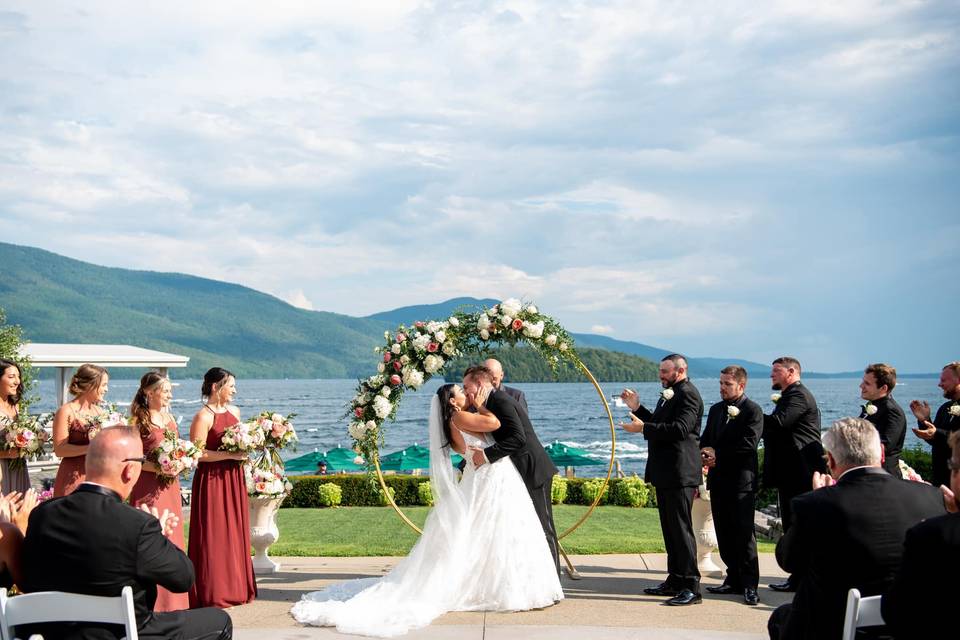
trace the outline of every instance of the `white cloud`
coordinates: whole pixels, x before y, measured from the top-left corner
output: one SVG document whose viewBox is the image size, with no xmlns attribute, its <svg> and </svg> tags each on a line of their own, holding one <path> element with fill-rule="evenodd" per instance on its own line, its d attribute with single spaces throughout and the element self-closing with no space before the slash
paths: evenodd
<svg viewBox="0 0 960 640">
<path fill-rule="evenodd" d="M 614 333 L 614 328 L 609 325 L 592 325 L 590 328 L 590 332 L 592 333 L 604 335 Z"/>
</svg>

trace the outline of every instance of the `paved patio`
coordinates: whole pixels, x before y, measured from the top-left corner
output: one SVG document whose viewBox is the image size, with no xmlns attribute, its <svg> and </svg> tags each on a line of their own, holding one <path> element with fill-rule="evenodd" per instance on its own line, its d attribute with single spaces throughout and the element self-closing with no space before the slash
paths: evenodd
<svg viewBox="0 0 960 640">
<path fill-rule="evenodd" d="M 766 638 L 766 622 L 773 608 L 790 600 L 791 595 L 773 592 L 765 585 L 785 577 L 771 554 L 760 554 L 761 582 L 761 604 L 756 607 L 745 606 L 741 597 L 704 595 L 704 604 L 685 607 L 663 607 L 663 599 L 642 594 L 643 588 L 659 584 L 665 576 L 666 554 L 573 556 L 572 560 L 582 576 L 582 580 L 562 579 L 566 600 L 545 610 L 513 613 L 453 612 L 440 617 L 431 626 L 408 634 L 405 638 L 432 640 L 531 640 L 567 638 L 607 640 L 668 638 L 706 640 Z M 282 640 L 354 638 L 327 628 L 300 627 L 289 615 L 289 609 L 301 593 L 318 589 L 333 581 L 381 575 L 396 563 L 397 558 L 277 558 L 282 565 L 279 574 L 258 577 L 259 600 L 230 610 L 239 640 L 274 638 Z M 706 577 L 703 586 L 720 584 L 720 577 Z"/>
</svg>

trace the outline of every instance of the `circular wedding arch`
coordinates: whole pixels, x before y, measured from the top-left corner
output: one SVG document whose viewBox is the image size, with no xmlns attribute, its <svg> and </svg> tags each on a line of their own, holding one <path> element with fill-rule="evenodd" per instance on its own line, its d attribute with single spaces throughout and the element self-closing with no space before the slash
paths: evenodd
<svg viewBox="0 0 960 640">
<path fill-rule="evenodd" d="M 611 441 L 611 452 L 607 472 L 600 490 L 584 515 L 566 530 L 557 535 L 562 539 L 576 530 L 588 519 L 602 499 L 615 465 L 616 432 L 612 413 L 603 391 L 595 378 L 576 353 L 570 335 L 553 319 L 539 312 L 535 305 L 510 298 L 491 307 L 474 312 L 458 311 L 443 321 L 418 321 L 409 327 L 402 325 L 393 332 L 384 332 L 385 345 L 374 350 L 382 355 L 377 374 L 358 382 L 357 394 L 351 403 L 348 415 L 352 417 L 349 432 L 355 443 L 354 449 L 367 460 L 372 467 L 384 497 L 403 521 L 418 534 L 423 532 L 397 505 L 387 486 L 380 466 L 379 449 L 383 441 L 385 421 L 394 418 L 404 391 L 417 389 L 433 376 L 441 374 L 449 359 L 473 353 L 478 354 L 494 346 L 525 344 L 537 350 L 554 370 L 560 362 L 567 362 L 578 368 L 595 388 L 608 418 Z"/>
</svg>

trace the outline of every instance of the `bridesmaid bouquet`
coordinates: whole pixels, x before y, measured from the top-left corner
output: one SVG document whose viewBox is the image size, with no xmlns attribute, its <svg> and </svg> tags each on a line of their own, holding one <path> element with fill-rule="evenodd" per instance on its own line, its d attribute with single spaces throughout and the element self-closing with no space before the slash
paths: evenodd
<svg viewBox="0 0 960 640">
<path fill-rule="evenodd" d="M 103 412 L 95 416 L 91 416 L 86 420 L 86 424 L 88 433 L 88 438 L 92 440 L 103 428 L 128 424 L 123 414 L 116 405 L 112 403 L 102 408 Z"/>
<path fill-rule="evenodd" d="M 266 469 L 254 464 L 246 463 L 244 467 L 248 495 L 252 497 L 280 498 L 288 494 L 292 489 L 292 485 L 283 472 L 283 467 L 272 466 Z"/>
<path fill-rule="evenodd" d="M 239 452 L 244 453 L 263 448 L 265 444 L 265 433 L 255 420 L 250 422 L 238 422 L 226 428 L 222 436 L 220 450 L 228 452 Z"/>
<path fill-rule="evenodd" d="M 43 446 L 52 438 L 46 428 L 51 418 L 50 413 L 40 417 L 26 415 L 20 416 L 13 420 L 5 417 L 0 417 L 0 449 L 17 452 L 18 457 L 12 460 L 12 464 L 22 464 L 31 459 L 39 458 L 44 452 Z"/>
<path fill-rule="evenodd" d="M 179 476 L 186 475 L 195 468 L 202 454 L 202 447 L 197 443 L 181 439 L 176 431 L 170 429 L 164 429 L 164 440 L 148 454 L 148 459 L 160 468 L 156 474 L 159 482 L 164 486 L 177 480 Z"/>
</svg>

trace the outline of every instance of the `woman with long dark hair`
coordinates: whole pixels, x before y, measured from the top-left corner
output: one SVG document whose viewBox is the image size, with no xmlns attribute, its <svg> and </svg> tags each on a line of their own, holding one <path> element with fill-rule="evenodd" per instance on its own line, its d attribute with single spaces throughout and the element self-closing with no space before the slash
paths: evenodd
<svg viewBox="0 0 960 640">
<path fill-rule="evenodd" d="M 52 437 L 54 454 L 61 458 L 54 485 L 54 496 L 58 497 L 70 494 L 85 478 L 85 458 L 91 437 L 95 436 L 101 426 L 100 421 L 105 412 L 100 406 L 108 390 L 109 375 L 104 368 L 94 364 L 83 364 L 77 369 L 70 382 L 69 393 L 74 397 L 62 405 L 55 414 L 52 429 Z"/>
<path fill-rule="evenodd" d="M 172 386 L 169 379 L 153 370 L 142 376 L 139 387 L 131 403 L 130 412 L 130 424 L 139 431 L 145 456 L 158 447 L 171 431 L 173 436 L 178 434 L 176 422 L 167 410 L 172 397 Z M 178 517 L 179 522 L 168 538 L 181 549 L 185 549 L 180 485 L 179 478 L 167 479 L 157 475 L 159 468 L 154 461 L 143 462 L 141 474 L 129 497 L 130 504 L 135 507 L 143 505 L 154 507 L 161 513 L 166 510 Z M 182 610 L 189 608 L 189 593 L 175 593 L 157 585 L 157 596 L 153 610 L 157 612 Z"/>
<path fill-rule="evenodd" d="M 222 437 L 226 428 L 239 422 L 239 411 L 231 402 L 236 392 L 235 376 L 219 366 L 206 371 L 201 390 L 205 403 L 193 418 L 190 431 L 190 441 L 206 443 L 193 480 L 188 553 L 195 570 L 195 582 L 190 592 L 190 607 L 195 608 L 213 606 L 223 608 L 247 603 L 255 599 L 257 592 L 250 551 L 249 506 L 242 464 L 248 456 L 244 453 L 221 451 Z"/>
<path fill-rule="evenodd" d="M 23 393 L 23 383 L 19 365 L 11 360 L 0 358 L 0 417 L 12 423 L 17 420 L 19 413 L 19 406 Z M 2 450 L 0 454 L 0 490 L 4 496 L 13 491 L 24 493 L 30 488 L 31 484 L 25 461 L 17 460 L 18 456 L 17 452 L 12 450 Z"/>
</svg>

